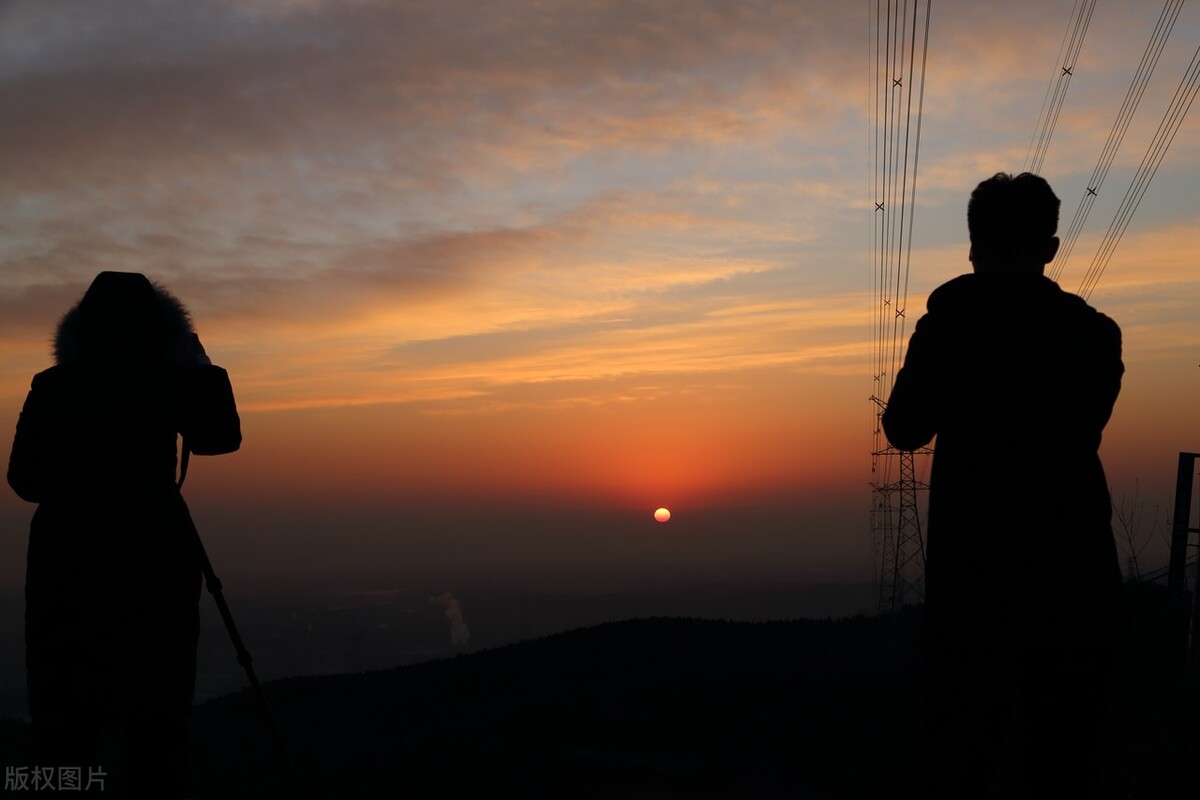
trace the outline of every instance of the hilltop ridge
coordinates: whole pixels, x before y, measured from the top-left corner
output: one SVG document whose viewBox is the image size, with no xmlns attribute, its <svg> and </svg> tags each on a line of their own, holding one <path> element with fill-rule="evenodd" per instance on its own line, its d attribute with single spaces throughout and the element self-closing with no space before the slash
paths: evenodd
<svg viewBox="0 0 1200 800">
<path fill-rule="evenodd" d="M 438 660 L 361 673 L 270 681 L 267 691 L 310 798 L 678 798 L 682 799 L 869 798 L 903 788 L 918 729 L 920 607 L 889 616 L 759 622 L 659 617 L 610 622 Z M 1194 764 L 1200 763 L 1197 692 L 1186 688 L 1180 661 L 1170 649 L 1163 592 L 1154 586 L 1130 586 L 1104 766 L 1108 800 L 1189 800 L 1195 797 Z M 203 702 L 194 710 L 189 798 L 290 798 L 289 777 L 249 690 Z M 1003 753 L 993 799 L 1012 797 L 1020 769 L 1016 743 L 1009 741 Z M 9 721 L 0 726 L 0 757 L 20 764 L 28 728 Z"/>
</svg>

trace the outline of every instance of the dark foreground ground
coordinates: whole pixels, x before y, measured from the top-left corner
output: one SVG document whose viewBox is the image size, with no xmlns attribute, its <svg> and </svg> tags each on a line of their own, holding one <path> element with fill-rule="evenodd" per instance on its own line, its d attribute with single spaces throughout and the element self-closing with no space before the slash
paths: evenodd
<svg viewBox="0 0 1200 800">
<path fill-rule="evenodd" d="M 277 681 L 266 688 L 309 798 L 870 798 L 896 795 L 905 782 L 917 725 L 918 660 L 915 645 L 921 615 L 918 608 L 893 617 L 751 623 L 665 618 L 610 623 L 468 655 L 377 672 Z M 1165 600 L 1153 587 L 1130 587 L 1125 635 L 1113 693 L 1105 781 L 1107 798 L 1200 798 L 1200 705 L 1171 649 Z M 296 796 L 251 694 L 243 692 L 204 703 L 194 714 L 191 796 L 199 798 L 280 798 Z M 28 763 L 26 727 L 9 722 L 0 729 L 0 760 L 6 765 Z M 992 797 L 1014 797 L 1018 760 L 1006 751 Z"/>
</svg>

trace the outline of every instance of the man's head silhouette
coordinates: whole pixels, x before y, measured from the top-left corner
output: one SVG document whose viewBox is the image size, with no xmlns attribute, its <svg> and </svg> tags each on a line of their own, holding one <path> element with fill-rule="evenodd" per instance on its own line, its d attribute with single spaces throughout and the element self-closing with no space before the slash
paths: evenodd
<svg viewBox="0 0 1200 800">
<path fill-rule="evenodd" d="M 1005 173 L 998 173 L 976 186 L 968 204 L 968 226 L 971 243 L 970 259 L 976 272 L 985 273 L 1004 272 L 1042 274 L 1045 264 L 1052 261 L 1060 244 L 1056 234 L 1060 202 L 1044 179 L 1029 172 L 1015 176 Z"/>
</svg>

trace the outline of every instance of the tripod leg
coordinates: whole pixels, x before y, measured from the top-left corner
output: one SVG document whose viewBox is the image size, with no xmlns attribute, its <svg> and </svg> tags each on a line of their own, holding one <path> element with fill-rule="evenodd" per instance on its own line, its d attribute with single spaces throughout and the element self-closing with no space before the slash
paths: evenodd
<svg viewBox="0 0 1200 800">
<path fill-rule="evenodd" d="M 244 670 L 277 745 L 289 771 L 296 797 L 303 800 L 305 796 L 302 784 L 289 750 L 252 665 L 252 658 L 239 633 L 222 591 L 222 584 L 216 575 L 195 525 L 184 504 L 184 513 L 195 544 L 197 554 L 206 585 L 216 604 L 237 654 L 237 658 Z"/>
</svg>

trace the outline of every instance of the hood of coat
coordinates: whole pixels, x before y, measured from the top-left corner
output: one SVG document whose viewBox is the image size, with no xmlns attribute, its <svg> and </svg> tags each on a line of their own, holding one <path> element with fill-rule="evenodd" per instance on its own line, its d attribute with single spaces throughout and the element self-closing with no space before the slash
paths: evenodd
<svg viewBox="0 0 1200 800">
<path fill-rule="evenodd" d="M 55 361 L 57 365 L 91 364 L 168 367 L 193 363 L 195 355 L 195 336 L 190 316 L 183 304 L 167 290 L 139 273 L 101 272 L 95 279 L 80 301 L 64 314 L 57 327 L 53 344 Z"/>
</svg>

